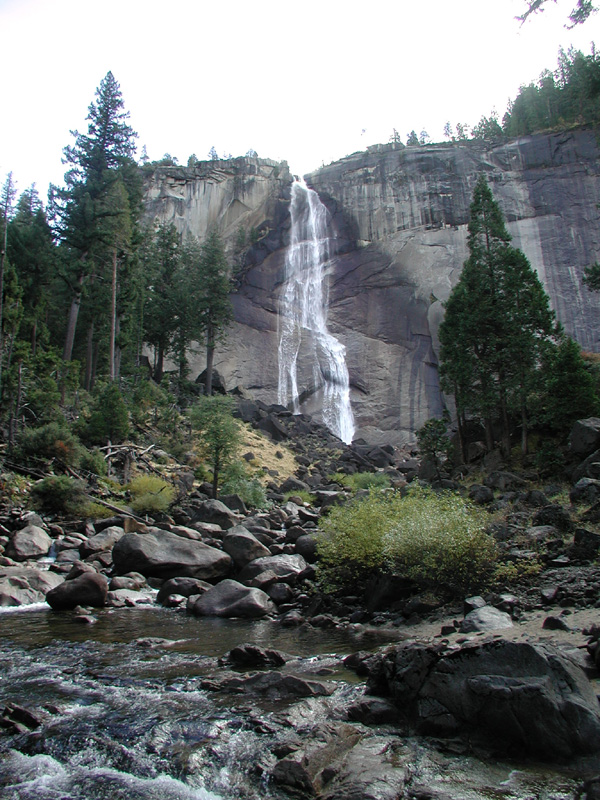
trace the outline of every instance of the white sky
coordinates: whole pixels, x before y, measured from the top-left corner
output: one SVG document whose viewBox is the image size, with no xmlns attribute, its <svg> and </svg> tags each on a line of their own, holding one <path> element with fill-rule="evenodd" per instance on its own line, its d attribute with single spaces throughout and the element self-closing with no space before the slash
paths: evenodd
<svg viewBox="0 0 600 800">
<path fill-rule="evenodd" d="M 131 125 L 138 133 L 138 152 L 145 144 L 151 161 L 168 152 L 185 165 L 191 152 L 204 160 L 213 144 L 220 154 L 242 155 L 251 147 L 262 157 L 287 160 L 293 172 L 304 173 L 374 143 L 387 141 L 395 127 L 404 139 L 411 129 L 428 131 L 433 141 L 442 141 L 444 122 L 474 124 L 495 107 L 502 118 L 509 98 L 515 98 L 519 85 L 536 79 L 544 68 L 556 68 L 558 48 L 573 45 L 589 54 L 591 41 L 600 39 L 600 14 L 571 31 L 563 27 L 576 0 L 560 0 L 522 26 L 514 18 L 524 10 L 524 0 L 213 0 L 0 0 L 0 50 L 3 66 L 0 132 L 0 181 L 12 169 L 19 192 L 35 181 L 44 200 L 49 182 L 61 183 L 65 168 L 61 163 L 62 149 L 73 141 L 69 130 L 87 131 L 85 118 L 97 86 L 110 69 L 120 84 Z"/>
</svg>

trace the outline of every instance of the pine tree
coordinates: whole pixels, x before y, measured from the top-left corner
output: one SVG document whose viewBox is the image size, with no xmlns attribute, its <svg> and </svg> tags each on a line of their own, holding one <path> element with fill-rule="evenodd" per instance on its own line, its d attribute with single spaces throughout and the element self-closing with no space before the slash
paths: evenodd
<svg viewBox="0 0 600 800">
<path fill-rule="evenodd" d="M 464 265 L 460 279 L 446 304 L 446 315 L 439 332 L 442 387 L 455 396 L 460 431 L 467 414 L 481 418 L 485 425 L 487 446 L 490 450 L 494 444 L 494 422 L 500 421 L 502 450 L 507 457 L 510 451 L 511 417 L 519 416 L 522 429 L 522 448 L 527 450 L 528 400 L 536 370 L 540 362 L 542 344 L 555 336 L 554 316 L 540 281 L 522 252 L 510 246 L 510 238 L 500 208 L 494 200 L 486 179 L 481 175 L 476 185 L 470 210 L 468 246 L 470 254 Z"/>
<path fill-rule="evenodd" d="M 110 201 L 116 181 L 122 180 L 127 190 L 130 211 L 135 217 L 141 198 L 138 180 L 132 168 L 136 134 L 127 122 L 129 115 L 125 110 L 119 85 L 110 71 L 96 90 L 96 100 L 89 106 L 87 135 L 74 131 L 75 144 L 64 149 L 64 162 L 69 168 L 65 176 L 65 188 L 52 187 L 52 205 L 57 232 L 68 255 L 69 268 L 64 276 L 72 295 L 63 352 L 64 361 L 70 361 L 72 357 L 78 318 L 86 281 L 92 282 L 113 261 L 106 255 L 115 251 L 115 241 L 109 241 L 108 231 L 115 228 L 110 217 L 122 217 L 123 210 L 121 202 L 115 207 Z"/>
<path fill-rule="evenodd" d="M 202 245 L 199 272 L 202 289 L 199 306 L 201 325 L 206 338 L 206 373 L 205 394 L 212 395 L 212 378 L 214 355 L 217 342 L 222 339 L 232 318 L 232 308 L 229 296 L 231 288 L 228 272 L 229 270 L 222 242 L 217 232 L 211 231 Z"/>
</svg>

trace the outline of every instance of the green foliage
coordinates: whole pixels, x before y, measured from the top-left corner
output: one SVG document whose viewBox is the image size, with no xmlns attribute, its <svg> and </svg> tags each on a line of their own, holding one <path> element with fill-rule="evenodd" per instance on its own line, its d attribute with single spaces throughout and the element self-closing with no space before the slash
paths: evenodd
<svg viewBox="0 0 600 800">
<path fill-rule="evenodd" d="M 241 442 L 240 425 L 232 415 L 233 404 L 230 398 L 219 396 L 201 397 L 197 404 L 192 407 L 189 412 L 189 418 L 193 429 L 197 432 L 199 449 L 201 454 L 207 461 L 213 473 L 213 497 L 217 498 L 220 473 L 229 464 L 234 460 Z"/>
<path fill-rule="evenodd" d="M 90 472 L 97 476 L 107 476 L 107 466 L 103 455 L 98 449 L 89 450 L 85 449 L 81 455 L 80 461 L 79 465 L 80 469 Z"/>
<path fill-rule="evenodd" d="M 31 489 L 30 496 L 33 507 L 41 512 L 76 516 L 82 514 L 87 502 L 84 484 L 67 476 L 61 475 L 47 477 L 35 484 Z"/>
<path fill-rule="evenodd" d="M 432 418 L 426 421 L 422 427 L 416 433 L 417 439 L 421 455 L 431 463 L 439 473 L 440 467 L 452 458 L 453 446 L 448 434 L 447 429 L 449 421 L 449 415 L 446 410 L 442 418 Z"/>
<path fill-rule="evenodd" d="M 352 491 L 371 489 L 384 489 L 390 487 L 390 479 L 385 473 L 367 472 L 362 472 L 349 475 L 341 473 L 337 473 L 332 476 L 333 481 Z"/>
<path fill-rule="evenodd" d="M 13 453 L 13 458 L 26 464 L 39 464 L 40 460 L 58 462 L 57 466 L 65 466 L 74 467 L 78 466 L 85 451 L 78 439 L 69 429 L 65 423 L 51 422 L 40 427 L 25 429 L 18 438 Z"/>
<path fill-rule="evenodd" d="M 258 478 L 250 475 L 243 461 L 233 461 L 227 466 L 223 472 L 223 482 L 221 489 L 221 494 L 237 494 L 248 507 L 255 508 L 265 508 L 269 506 L 269 502 L 266 497 L 265 490 L 263 486 Z"/>
<path fill-rule="evenodd" d="M 153 513 L 166 511 L 175 498 L 175 489 L 173 485 L 168 483 L 157 476 L 145 475 L 140 475 L 131 481 L 127 487 L 132 496 L 131 506 L 134 511 L 138 513 Z"/>
<path fill-rule="evenodd" d="M 468 504 L 458 495 L 450 493 L 436 493 L 421 489 L 413 489 L 403 499 L 401 516 L 384 538 L 384 551 L 394 570 L 423 586 L 432 584 L 441 585 L 459 594 L 481 588 L 489 578 L 497 556 L 496 544 L 493 538 L 485 532 L 487 513 Z"/>
<path fill-rule="evenodd" d="M 591 291 L 597 292 L 600 291 L 600 263 L 597 262 L 585 268 L 583 282 L 587 287 Z"/>
<path fill-rule="evenodd" d="M 116 384 L 110 382 L 98 396 L 88 420 L 80 425 L 81 436 L 86 441 L 92 444 L 105 444 L 109 441 L 114 444 L 122 441 L 129 435 L 129 416 L 125 402 Z"/>
<path fill-rule="evenodd" d="M 438 584 L 458 593 L 482 587 L 494 566 L 496 555 L 495 541 L 484 530 L 486 513 L 474 508 L 457 495 L 415 488 L 403 496 L 399 493 L 371 494 L 366 498 L 333 509 L 323 524 L 324 532 L 318 543 L 320 557 L 319 576 L 324 588 L 328 591 L 363 583 L 373 572 L 391 569 L 423 586 Z"/>
<path fill-rule="evenodd" d="M 565 460 L 563 455 L 556 443 L 550 440 L 546 440 L 540 444 L 534 455 L 536 467 L 541 477 L 560 476 L 563 474 L 565 467 Z"/>
<path fill-rule="evenodd" d="M 502 446 L 506 456 L 510 453 L 510 415 L 517 414 L 525 428 L 528 419 L 527 402 L 536 380 L 544 349 L 557 333 L 548 298 L 537 275 L 522 252 L 510 246 L 510 238 L 500 208 L 494 200 L 486 179 L 483 175 L 477 181 L 470 210 L 468 246 L 470 255 L 464 265 L 459 281 L 447 301 L 445 317 L 439 329 L 442 389 L 454 395 L 459 417 L 468 414 L 485 422 L 488 448 L 493 447 L 493 421 L 500 420 L 502 432 Z"/>
</svg>

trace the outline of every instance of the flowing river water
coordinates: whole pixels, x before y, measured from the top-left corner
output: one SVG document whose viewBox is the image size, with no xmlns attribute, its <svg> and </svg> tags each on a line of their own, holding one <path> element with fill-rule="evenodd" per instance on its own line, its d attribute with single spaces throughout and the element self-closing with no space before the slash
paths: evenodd
<svg viewBox="0 0 600 800">
<path fill-rule="evenodd" d="M 247 800 L 289 798 L 266 777 L 274 761 L 275 737 L 296 736 L 320 721 L 324 709 L 323 698 L 281 701 L 209 691 L 201 682 L 208 676 L 213 678 L 223 671 L 218 659 L 235 646 L 247 641 L 296 655 L 298 671 L 306 676 L 333 682 L 336 688 L 326 702 L 330 708 L 341 707 L 360 696 L 363 687 L 343 666 L 340 655 L 376 644 L 367 640 L 357 642 L 345 631 L 287 629 L 271 621 L 252 622 L 189 617 L 183 612 L 155 607 L 96 611 L 96 625 L 79 624 L 72 613 L 54 613 L 45 606 L 0 613 L 0 694 L 3 706 L 12 702 L 42 714 L 42 725 L 34 731 L 19 733 L 0 731 L 0 797 L 4 800 Z M 547 767 L 480 760 L 468 756 L 435 750 L 425 741 L 388 729 L 375 731 L 375 741 L 392 742 L 393 757 L 404 764 L 405 773 L 433 793 L 417 796 L 454 800 L 575 800 L 579 776 Z M 409 790 L 393 797 L 414 797 Z"/>
</svg>

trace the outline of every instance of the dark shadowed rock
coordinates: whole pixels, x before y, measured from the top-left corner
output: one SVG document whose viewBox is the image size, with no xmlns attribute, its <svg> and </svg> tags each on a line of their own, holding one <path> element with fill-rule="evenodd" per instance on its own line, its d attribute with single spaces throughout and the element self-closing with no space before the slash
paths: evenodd
<svg viewBox="0 0 600 800">
<path fill-rule="evenodd" d="M 584 503 L 591 504 L 596 502 L 600 497 L 600 480 L 592 478 L 582 477 L 571 489 L 569 495 L 571 503 Z"/>
<path fill-rule="evenodd" d="M 105 576 L 95 572 L 85 572 L 78 577 L 65 581 L 47 593 L 46 598 L 47 603 L 55 610 L 66 610 L 73 609 L 77 606 L 103 607 L 105 605 L 108 591 L 108 582 Z"/>
<path fill-rule="evenodd" d="M 569 449 L 572 455 L 581 457 L 585 457 L 589 455 L 600 447 L 600 418 L 587 418 L 575 422 L 571 430 L 569 438 Z"/>
<path fill-rule="evenodd" d="M 244 586 L 236 581 L 228 579 L 222 581 L 201 596 L 193 605 L 191 609 L 196 616 L 259 618 L 272 612 L 274 607 L 268 596 L 262 590 Z"/>
<path fill-rule="evenodd" d="M 233 563 L 229 555 L 201 542 L 187 539 L 165 531 L 159 530 L 143 534 L 131 533 L 122 537 L 113 548 L 113 558 L 116 572 L 122 574 L 132 571 L 138 572 L 145 576 L 166 578 L 177 577 L 193 577 L 210 581 L 218 579 L 228 574 Z"/>
<path fill-rule="evenodd" d="M 262 557 L 267 557 L 271 555 L 270 550 L 263 544 L 249 531 L 244 527 L 240 525 L 230 529 L 223 538 L 223 548 L 232 558 L 236 568 L 241 569 L 250 562 Z"/>
<path fill-rule="evenodd" d="M 370 666 L 368 685 L 373 693 L 391 695 L 402 713 L 415 723 L 419 732 L 437 736 L 464 735 L 508 751 L 532 754 L 547 761 L 600 751 L 600 713 L 593 689 L 580 666 L 551 645 L 495 640 L 445 650 L 442 646 L 415 643 L 387 648 Z"/>
<path fill-rule="evenodd" d="M 252 668 L 274 667 L 283 666 L 289 658 L 279 651 L 272 649 L 260 647 L 258 645 L 247 643 L 235 647 L 226 654 L 226 660 L 235 667 Z"/>
<path fill-rule="evenodd" d="M 176 577 L 168 580 L 161 586 L 156 597 L 156 601 L 161 604 L 170 596 L 175 594 L 188 598 L 193 595 L 201 595 L 213 587 L 211 584 L 199 579 L 188 577 Z"/>
</svg>

